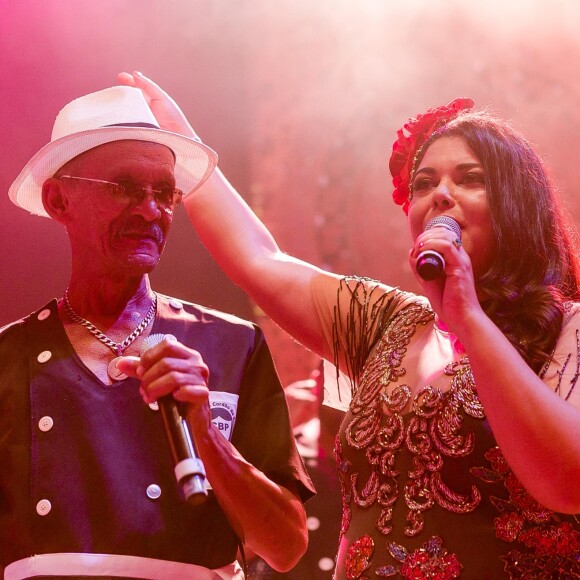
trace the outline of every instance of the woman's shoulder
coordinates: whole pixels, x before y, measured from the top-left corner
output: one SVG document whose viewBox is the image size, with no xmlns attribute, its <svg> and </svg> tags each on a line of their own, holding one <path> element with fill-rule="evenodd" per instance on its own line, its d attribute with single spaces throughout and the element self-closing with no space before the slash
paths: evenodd
<svg viewBox="0 0 580 580">
<path fill-rule="evenodd" d="M 556 352 L 562 351 L 563 347 L 567 347 L 570 350 L 576 350 L 580 335 L 580 302 L 574 302 L 571 301 L 564 303 L 564 314 L 562 326 L 556 347 Z"/>
<path fill-rule="evenodd" d="M 580 318 L 580 302 L 576 301 L 568 301 L 564 303 L 564 324 L 568 323 L 571 320 Z"/>
<path fill-rule="evenodd" d="M 564 337 L 568 335 L 576 335 L 576 331 L 580 330 L 580 302 L 573 301 L 569 301 L 564 303 L 563 307 L 564 311 L 562 324 L 562 328 L 560 333 L 559 342 Z"/>
<path fill-rule="evenodd" d="M 563 325 L 554 350 L 548 364 L 541 374 L 544 382 L 563 398 L 580 409 L 580 391 L 576 387 L 579 377 L 577 370 L 580 366 L 580 302 L 570 302 L 565 303 Z"/>
<path fill-rule="evenodd" d="M 351 299 L 362 304 L 371 304 L 388 301 L 392 301 L 395 309 L 399 310 L 410 304 L 415 304 L 430 308 L 430 304 L 426 297 L 407 291 L 403 290 L 396 286 L 390 286 L 379 280 L 368 277 L 363 277 L 354 275 L 338 276 L 334 275 L 330 276 L 322 275 L 314 277 L 313 283 L 314 289 L 325 291 L 332 287 L 334 296 L 340 301 L 341 297 L 345 294 Z"/>
</svg>

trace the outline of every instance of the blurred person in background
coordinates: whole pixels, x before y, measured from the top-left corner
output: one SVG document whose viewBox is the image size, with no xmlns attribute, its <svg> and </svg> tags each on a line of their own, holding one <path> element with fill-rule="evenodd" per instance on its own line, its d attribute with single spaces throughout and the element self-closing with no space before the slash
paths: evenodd
<svg viewBox="0 0 580 580">
<path fill-rule="evenodd" d="M 258 557 L 249 564 L 250 578 L 265 580 L 331 580 L 334 576 L 335 556 L 341 521 L 341 506 L 340 487 L 333 452 L 334 439 L 339 425 L 331 423 L 333 416 L 328 417 L 322 404 L 325 385 L 328 382 L 336 384 L 336 367 L 321 360 L 319 367 L 313 370 L 309 378 L 293 382 L 284 388 L 288 403 L 293 430 L 298 448 L 317 491 L 317 495 L 306 503 L 307 526 L 309 533 L 308 549 L 295 567 L 287 573 L 277 573 Z"/>
</svg>

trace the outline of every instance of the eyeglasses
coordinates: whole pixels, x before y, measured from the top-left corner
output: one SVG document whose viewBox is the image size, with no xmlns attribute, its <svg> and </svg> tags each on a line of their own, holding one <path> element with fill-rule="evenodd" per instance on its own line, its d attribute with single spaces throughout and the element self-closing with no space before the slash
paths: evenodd
<svg viewBox="0 0 580 580">
<path fill-rule="evenodd" d="M 152 193 L 158 206 L 165 208 L 171 208 L 181 203 L 183 195 L 182 191 L 169 185 L 156 189 L 127 180 L 116 182 L 65 175 L 61 175 L 57 179 L 68 179 L 93 183 L 107 186 L 110 194 L 117 200 L 121 202 L 136 204 L 140 203 L 150 191 Z"/>
</svg>

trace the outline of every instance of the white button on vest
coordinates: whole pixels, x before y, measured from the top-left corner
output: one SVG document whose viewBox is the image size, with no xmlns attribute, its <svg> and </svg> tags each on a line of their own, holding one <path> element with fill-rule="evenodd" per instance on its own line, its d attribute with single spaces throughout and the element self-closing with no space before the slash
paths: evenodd
<svg viewBox="0 0 580 580">
<path fill-rule="evenodd" d="M 148 497 L 151 499 L 155 500 L 159 498 L 161 494 L 161 488 L 156 484 L 152 484 L 147 487 L 147 488 L 146 492 Z"/>
<path fill-rule="evenodd" d="M 42 321 L 46 319 L 50 316 L 51 312 L 49 309 L 44 309 L 37 315 L 38 320 Z"/>
<path fill-rule="evenodd" d="M 39 363 L 44 363 L 48 361 L 52 356 L 52 355 L 51 351 L 43 351 L 38 355 L 37 359 Z"/>
<path fill-rule="evenodd" d="M 335 564 L 333 559 L 329 557 L 324 557 L 319 560 L 319 561 L 318 565 L 320 570 L 326 571 L 330 571 L 334 568 Z"/>
<path fill-rule="evenodd" d="M 159 407 L 158 402 L 153 402 L 148 405 L 150 409 L 152 409 L 154 411 L 158 411 L 159 409 Z"/>
<path fill-rule="evenodd" d="M 179 310 L 183 309 L 183 304 L 179 301 L 175 299 L 171 299 L 169 302 L 169 305 L 175 310 Z"/>
<path fill-rule="evenodd" d="M 319 518 L 313 516 L 309 516 L 311 517 L 308 517 L 306 522 L 307 528 L 309 531 L 313 531 L 318 529 L 320 526 L 320 522 Z"/>
<path fill-rule="evenodd" d="M 47 432 L 51 430 L 54 424 L 54 423 L 53 419 L 49 416 L 45 416 L 40 419 L 38 424 L 39 428 L 42 432 Z"/>
<path fill-rule="evenodd" d="M 51 502 L 47 499 L 42 499 L 37 503 L 36 508 L 37 513 L 41 516 L 44 516 L 48 514 L 51 510 L 52 506 L 51 507 Z"/>
</svg>

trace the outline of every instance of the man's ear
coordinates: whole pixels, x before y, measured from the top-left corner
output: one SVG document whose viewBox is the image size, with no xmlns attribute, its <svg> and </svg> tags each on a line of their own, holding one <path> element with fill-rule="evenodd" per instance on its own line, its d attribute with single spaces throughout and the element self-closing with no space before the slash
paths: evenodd
<svg viewBox="0 0 580 580">
<path fill-rule="evenodd" d="M 43 183 L 42 190 L 42 200 L 44 208 L 51 218 L 65 225 L 68 221 L 68 199 L 61 180 L 56 178 L 49 178 Z"/>
</svg>

